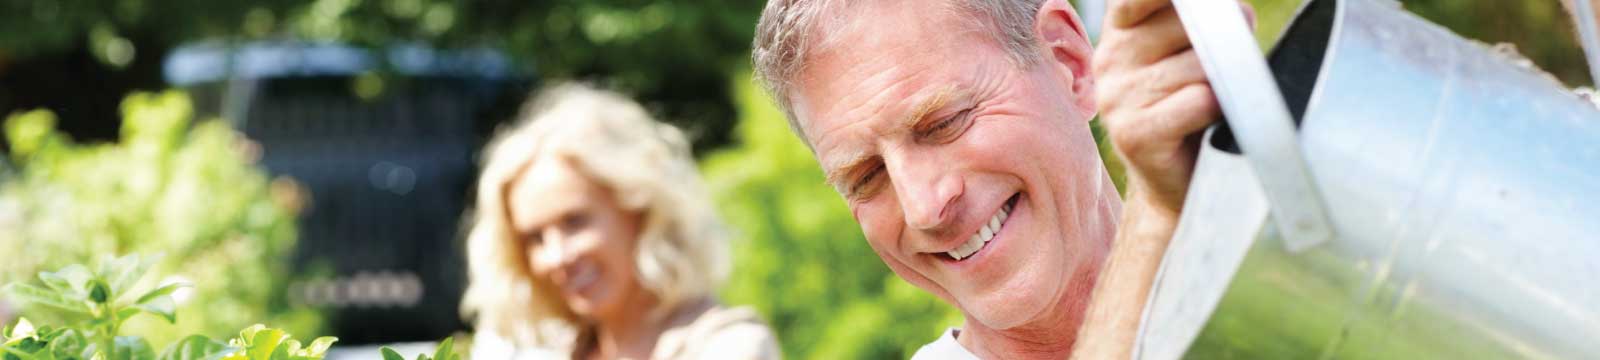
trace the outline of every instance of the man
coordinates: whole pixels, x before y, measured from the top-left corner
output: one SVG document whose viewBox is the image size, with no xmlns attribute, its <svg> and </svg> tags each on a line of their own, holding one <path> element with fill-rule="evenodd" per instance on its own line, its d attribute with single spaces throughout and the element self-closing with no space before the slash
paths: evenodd
<svg viewBox="0 0 1600 360">
<path fill-rule="evenodd" d="M 1065 0 L 986 0 L 872 1 L 771 0 L 762 14 L 752 52 L 757 72 L 787 114 L 795 131 L 812 149 L 830 182 L 845 199 L 874 250 L 897 275 L 962 310 L 966 323 L 920 350 L 915 358 L 1127 358 L 1149 286 L 1178 218 L 1198 147 L 1195 135 L 1218 116 L 1217 105 L 1169 0 L 1112 0 L 1098 52 L 1092 49 L 1077 13 Z M 1099 111 L 1130 170 L 1128 201 L 1123 204 L 1101 163 L 1087 122 Z"/>
</svg>

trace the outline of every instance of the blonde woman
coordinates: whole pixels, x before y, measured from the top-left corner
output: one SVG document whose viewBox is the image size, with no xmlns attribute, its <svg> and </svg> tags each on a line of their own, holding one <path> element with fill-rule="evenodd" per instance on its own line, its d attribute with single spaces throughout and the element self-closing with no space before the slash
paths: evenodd
<svg viewBox="0 0 1600 360">
<path fill-rule="evenodd" d="M 638 105 L 616 94 L 573 85 L 554 87 L 524 110 L 520 123 L 491 143 L 478 188 L 476 219 L 468 239 L 470 282 L 462 308 L 477 324 L 473 355 L 478 358 L 665 359 L 776 359 L 780 355 L 773 335 L 752 310 L 720 306 L 712 295 L 728 271 L 727 236 L 703 189 L 682 132 L 655 121 Z"/>
</svg>

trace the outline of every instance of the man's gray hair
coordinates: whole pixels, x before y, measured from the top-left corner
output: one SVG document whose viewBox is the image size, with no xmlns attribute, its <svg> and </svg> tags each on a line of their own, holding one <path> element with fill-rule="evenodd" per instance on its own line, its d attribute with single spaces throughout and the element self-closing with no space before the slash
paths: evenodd
<svg viewBox="0 0 1600 360">
<path fill-rule="evenodd" d="M 827 42 L 826 36 L 817 36 L 816 32 L 826 29 L 837 30 L 837 22 L 846 16 L 827 13 L 847 10 L 858 2 L 854 0 L 769 0 L 757 24 L 752 53 L 755 75 L 784 112 L 792 129 L 810 146 L 812 146 L 799 127 L 792 109 L 791 92 L 811 53 L 821 44 Z M 1038 46 L 1033 29 L 1035 15 L 1044 0 L 941 0 L 954 8 L 975 16 L 973 20 L 986 27 L 1014 64 L 1021 67 L 1028 67 L 1039 62 Z"/>
</svg>

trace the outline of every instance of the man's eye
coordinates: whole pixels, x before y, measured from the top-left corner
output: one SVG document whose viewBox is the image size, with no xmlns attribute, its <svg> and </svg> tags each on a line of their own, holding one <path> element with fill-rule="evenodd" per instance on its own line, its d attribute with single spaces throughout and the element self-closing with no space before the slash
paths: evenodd
<svg viewBox="0 0 1600 360">
<path fill-rule="evenodd" d="M 926 129 L 919 131 L 919 137 L 923 142 L 942 143 L 952 141 L 963 133 L 969 126 L 971 122 L 970 117 L 972 109 L 969 108 L 961 111 L 951 116 L 941 119 Z"/>
<path fill-rule="evenodd" d="M 847 192 L 847 196 L 851 198 L 861 199 L 868 198 L 875 194 L 881 186 L 881 180 L 883 169 L 881 166 L 876 166 L 864 173 L 853 182 Z"/>
</svg>

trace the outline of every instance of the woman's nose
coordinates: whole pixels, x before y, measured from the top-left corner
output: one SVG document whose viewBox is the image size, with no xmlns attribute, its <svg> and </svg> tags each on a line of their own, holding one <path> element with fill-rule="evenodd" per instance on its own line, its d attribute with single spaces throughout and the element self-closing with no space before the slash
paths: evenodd
<svg viewBox="0 0 1600 360">
<path fill-rule="evenodd" d="M 563 236 L 556 231 L 547 231 L 543 237 L 543 242 L 537 249 L 535 253 L 535 261 L 542 270 L 546 271 L 558 268 L 563 264 L 567 257 L 566 242 Z"/>
</svg>

